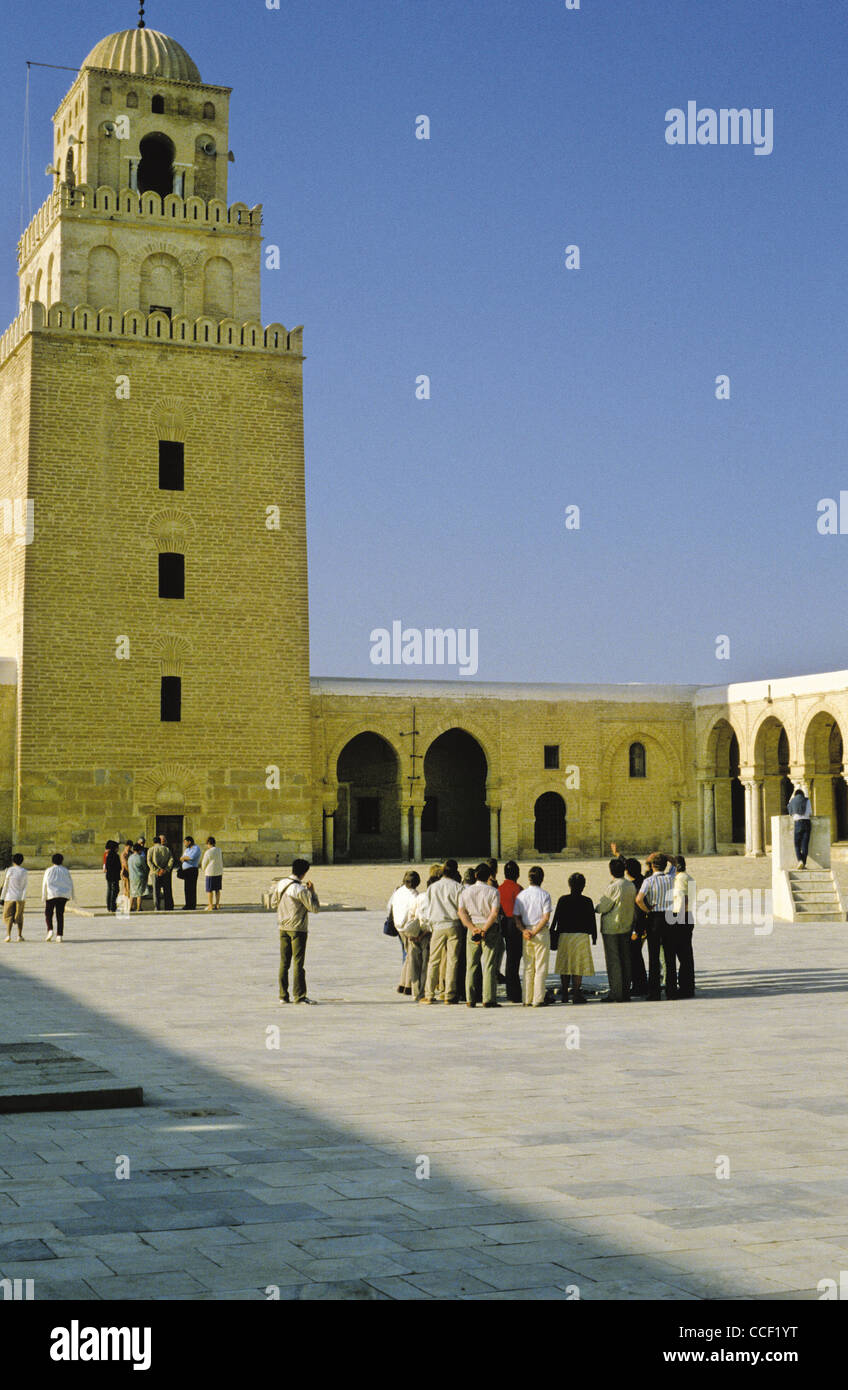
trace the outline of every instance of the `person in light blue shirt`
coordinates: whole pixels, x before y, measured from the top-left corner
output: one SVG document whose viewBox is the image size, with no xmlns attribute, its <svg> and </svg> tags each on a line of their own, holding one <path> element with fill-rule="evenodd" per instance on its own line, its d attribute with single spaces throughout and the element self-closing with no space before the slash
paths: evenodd
<svg viewBox="0 0 848 1390">
<path fill-rule="evenodd" d="M 201 849 L 195 842 L 192 836 L 188 835 L 184 840 L 184 851 L 180 859 L 185 897 L 184 910 L 196 910 L 197 904 L 197 883 L 201 858 Z"/>
</svg>

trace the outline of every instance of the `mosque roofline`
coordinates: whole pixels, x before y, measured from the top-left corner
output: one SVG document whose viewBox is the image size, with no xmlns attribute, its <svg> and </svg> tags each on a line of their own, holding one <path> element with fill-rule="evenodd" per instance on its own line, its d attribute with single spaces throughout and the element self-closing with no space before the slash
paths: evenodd
<svg viewBox="0 0 848 1390">
<path fill-rule="evenodd" d="M 204 89 L 231 94 L 233 87 L 224 85 L 184 78 L 178 78 L 156 73 L 139 73 L 126 69 L 85 64 L 78 69 L 78 77 L 84 73 L 94 73 L 128 78 L 143 83 L 163 84 Z M 58 112 L 67 100 L 77 79 L 74 82 L 57 109 Z"/>
<path fill-rule="evenodd" d="M 480 682 L 462 679 L 448 680 L 415 680 L 344 677 L 310 677 L 310 688 L 313 695 L 338 695 L 371 697 L 476 699 L 495 698 L 504 700 L 571 701 L 605 700 L 612 702 L 691 702 L 697 707 L 759 701 L 794 696 L 824 695 L 848 690 L 848 670 L 833 672 L 710 686 L 633 682 L 608 684 Z"/>
<path fill-rule="evenodd" d="M 479 682 L 464 679 L 448 680 L 409 680 L 395 679 L 312 677 L 309 682 L 312 694 L 342 695 L 371 697 L 428 698 L 531 700 L 555 702 L 564 700 L 583 701 L 602 700 L 624 702 L 650 701 L 663 702 L 691 702 L 698 688 L 694 685 L 625 683 L 613 684 L 586 684 Z"/>
<path fill-rule="evenodd" d="M 848 690 L 848 670 L 841 671 L 703 687 L 697 690 L 695 696 L 696 707 L 730 703 L 751 702 L 795 696 L 824 695 Z"/>
</svg>

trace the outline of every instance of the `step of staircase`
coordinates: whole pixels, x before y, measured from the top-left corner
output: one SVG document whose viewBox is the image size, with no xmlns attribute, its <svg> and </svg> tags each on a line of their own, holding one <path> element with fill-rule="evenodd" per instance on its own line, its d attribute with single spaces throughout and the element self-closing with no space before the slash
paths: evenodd
<svg viewBox="0 0 848 1390">
<path fill-rule="evenodd" d="M 845 915 L 832 871 L 820 869 L 800 870 L 796 869 L 788 872 L 789 881 L 796 921 L 808 923 L 845 921 Z"/>
</svg>

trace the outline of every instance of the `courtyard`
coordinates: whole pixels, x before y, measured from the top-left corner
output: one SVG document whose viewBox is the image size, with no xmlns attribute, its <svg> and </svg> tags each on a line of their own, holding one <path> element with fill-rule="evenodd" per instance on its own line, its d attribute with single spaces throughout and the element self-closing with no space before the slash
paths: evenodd
<svg viewBox="0 0 848 1390">
<path fill-rule="evenodd" d="M 51 1042 L 145 1090 L 138 1108 L 0 1115 L 0 1277 L 32 1281 L 36 1301 L 55 1299 L 575 1299 L 588 1300 L 819 1299 L 821 1280 L 837 1280 L 848 1256 L 848 1136 L 842 1060 L 848 1035 L 848 948 L 845 925 L 753 927 L 750 923 L 695 928 L 698 997 L 691 1001 L 492 1011 L 418 1007 L 394 991 L 401 953 L 381 932 L 386 899 L 402 875 L 399 866 L 332 866 L 310 873 L 326 909 L 312 921 L 306 967 L 314 1008 L 279 1007 L 276 996 L 277 937 L 274 916 L 259 909 L 258 896 L 280 869 L 225 869 L 223 911 L 108 918 L 102 908 L 102 875 L 76 873 L 78 900 L 96 915 L 66 918 L 66 945 L 45 944 L 33 870 L 24 942 L 2 946 L 2 1042 Z M 690 860 L 699 887 L 768 887 L 769 860 Z M 599 860 L 546 864 L 546 885 L 555 897 L 578 866 L 596 898 L 609 875 Z"/>
</svg>

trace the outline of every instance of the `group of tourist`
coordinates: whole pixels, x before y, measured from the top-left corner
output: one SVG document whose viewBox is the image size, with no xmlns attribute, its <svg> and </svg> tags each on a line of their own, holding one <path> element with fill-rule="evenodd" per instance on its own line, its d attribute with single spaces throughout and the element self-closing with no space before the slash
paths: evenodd
<svg viewBox="0 0 848 1390">
<path fill-rule="evenodd" d="M 153 896 L 155 910 L 173 910 L 172 874 L 176 865 L 165 836 L 160 836 L 148 850 L 144 836 L 137 841 L 127 840 L 119 853 L 119 842 L 107 840 L 103 860 L 103 870 L 106 880 L 106 908 L 111 916 L 118 912 L 119 896 L 124 896 L 122 906 L 126 912 L 141 911 L 144 896 Z M 211 912 L 219 909 L 222 885 L 223 859 L 214 837 L 208 837 L 204 851 L 187 835 L 175 872 L 183 880 L 185 897 L 184 910 L 195 910 L 197 906 L 197 885 L 199 874 L 204 872 L 208 906 L 203 910 Z M 42 891 L 46 925 L 46 941 L 64 940 L 64 918 L 67 903 L 74 898 L 73 880 L 61 853 L 56 853 L 43 876 Z M 23 854 L 16 852 L 5 872 L 0 890 L 6 942 L 12 941 L 12 930 L 17 929 L 17 940 L 22 941 L 28 877 Z"/>
<path fill-rule="evenodd" d="M 169 911 L 174 909 L 172 876 L 175 869 L 184 886 L 184 910 L 197 910 L 197 880 L 203 872 L 208 902 L 205 912 L 218 911 L 222 887 L 223 859 L 214 837 L 208 836 L 204 852 L 189 834 L 184 839 L 184 850 L 176 864 L 166 837 L 161 834 L 149 848 L 143 835 L 137 841 L 127 840 L 120 851 L 118 842 L 110 839 L 106 843 L 102 864 L 107 886 L 106 899 L 107 910 L 111 915 L 117 912 L 119 895 L 123 897 L 126 912 L 141 911 L 143 897 L 153 896 L 155 910 Z"/>
<path fill-rule="evenodd" d="M 461 874 L 454 858 L 432 866 L 423 890 L 418 872 L 410 869 L 389 900 L 384 931 L 401 939 L 403 962 L 398 991 L 425 1005 L 466 1003 L 466 1007 L 498 1008 L 498 984 L 504 984 L 507 1001 L 540 1008 L 556 1002 L 547 985 L 551 948 L 556 950 L 554 970 L 560 978 L 559 1001 L 586 1004 L 583 979 L 596 973 L 591 947 L 596 944 L 599 924 L 609 986 L 601 1002 L 617 1003 L 640 997 L 653 1000 L 693 998 L 695 988 L 692 942 L 694 894 L 683 855 L 649 854 L 643 870 L 639 860 L 622 856 L 613 842 L 609 884 L 596 904 L 584 892 L 587 880 L 579 871 L 568 877 L 569 892 L 554 902 L 543 887 L 544 871 L 539 865 L 529 868 L 526 888 L 519 883 L 519 867 L 513 860 L 505 863 L 503 882 L 498 881 L 498 863 L 492 858 Z M 647 946 L 647 972 L 643 955 L 644 942 Z"/>
</svg>

